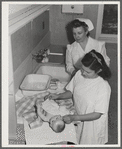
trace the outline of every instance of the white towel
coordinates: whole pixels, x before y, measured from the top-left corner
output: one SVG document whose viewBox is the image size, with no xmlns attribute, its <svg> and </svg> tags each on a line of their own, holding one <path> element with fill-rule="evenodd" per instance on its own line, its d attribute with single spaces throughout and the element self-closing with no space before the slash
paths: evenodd
<svg viewBox="0 0 122 149">
<path fill-rule="evenodd" d="M 65 141 L 74 142 L 76 145 L 77 143 L 76 136 L 75 127 L 72 123 L 70 124 L 66 124 L 65 130 L 60 133 L 56 133 L 50 128 L 48 123 L 46 122 L 44 122 L 42 126 L 34 129 L 30 129 L 28 125 L 27 121 L 24 121 L 25 137 L 27 146 L 28 145 L 44 145 L 54 143 Z"/>
</svg>

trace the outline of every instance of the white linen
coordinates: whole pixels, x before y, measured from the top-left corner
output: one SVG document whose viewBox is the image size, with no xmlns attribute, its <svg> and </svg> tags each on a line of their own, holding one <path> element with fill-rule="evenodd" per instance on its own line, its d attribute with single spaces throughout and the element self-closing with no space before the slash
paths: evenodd
<svg viewBox="0 0 122 149">
<path fill-rule="evenodd" d="M 47 112 L 53 115 L 59 115 L 63 116 L 69 114 L 73 114 L 73 112 L 72 112 L 68 110 L 67 110 L 65 105 L 63 106 L 59 106 L 54 100 L 50 100 L 48 99 L 42 103 L 42 108 Z"/>
<path fill-rule="evenodd" d="M 75 128 L 73 124 L 66 124 L 65 130 L 60 133 L 56 133 L 50 128 L 48 123 L 46 122 L 44 122 L 42 126 L 34 129 L 30 129 L 28 125 L 27 121 L 24 121 L 25 136 L 26 140 L 26 144 L 29 145 L 44 145 L 48 144 L 62 142 L 62 141 L 66 141 L 75 142 L 73 143 L 77 144 L 76 135 Z"/>
<path fill-rule="evenodd" d="M 77 112 L 79 115 L 91 113 L 93 112 L 97 112 L 102 113 L 102 115 L 99 119 L 92 121 L 86 121 L 82 122 L 78 125 L 77 132 L 78 143 L 81 144 L 105 144 L 108 140 L 108 110 L 110 97 L 111 89 L 107 81 L 104 80 L 100 77 L 98 77 L 94 79 L 88 79 L 84 78 L 81 74 L 81 71 L 79 70 L 68 85 L 66 87 L 67 90 L 70 90 L 73 94 L 74 98 L 75 108 Z"/>
<path fill-rule="evenodd" d="M 50 100 L 49 99 L 45 100 L 42 104 L 42 107 L 46 112 L 53 113 L 54 111 L 59 109 L 59 105 L 53 100 Z M 55 111 L 55 113 L 56 113 L 56 112 Z"/>
<path fill-rule="evenodd" d="M 98 41 L 90 37 L 89 36 L 87 44 L 85 48 L 85 50 L 83 50 L 79 43 L 76 42 L 76 41 L 70 45 L 69 44 L 67 45 L 66 56 L 66 68 L 69 73 L 70 73 L 74 72 L 72 71 L 75 70 L 74 65 L 77 68 L 81 68 L 81 60 L 85 54 L 89 52 L 94 49 L 95 50 L 103 55 L 104 58 L 108 66 L 109 66 L 110 62 L 110 60 L 106 53 L 105 42 L 101 41 Z"/>
</svg>

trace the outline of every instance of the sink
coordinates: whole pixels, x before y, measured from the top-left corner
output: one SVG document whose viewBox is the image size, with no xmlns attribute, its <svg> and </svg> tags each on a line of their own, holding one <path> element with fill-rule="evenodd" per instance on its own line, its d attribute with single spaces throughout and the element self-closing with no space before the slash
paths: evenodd
<svg viewBox="0 0 122 149">
<path fill-rule="evenodd" d="M 60 82 L 58 87 L 61 89 L 62 89 L 62 85 L 64 88 L 69 81 L 70 81 L 71 75 L 66 72 L 65 69 L 65 65 L 63 64 L 46 63 L 45 63 L 44 64 L 40 64 L 39 68 L 36 70 L 37 71 L 33 73 L 35 74 L 29 74 L 26 79 L 27 79 L 25 84 L 24 85 L 24 86 L 22 84 L 21 88 L 24 87 L 24 88 L 23 90 L 22 88 L 22 92 L 24 96 L 30 96 L 35 94 L 42 93 L 49 90 L 46 87 L 46 90 L 41 90 L 36 88 L 35 90 L 30 89 L 26 89 L 25 91 L 26 84 L 27 86 L 27 83 L 32 83 L 34 81 L 38 82 L 43 81 L 44 83 L 45 79 L 47 80 L 46 76 L 43 77 L 45 78 L 42 77 L 43 75 L 47 75 L 49 80 L 48 83 L 49 86 L 50 79 L 51 77 L 51 79 L 55 78 L 53 79 L 58 79 Z M 52 90 L 50 91 L 54 92 L 57 90 Z M 33 79 L 33 77 L 36 77 L 36 79 Z M 41 74 L 41 79 L 40 77 L 39 79 L 40 76 Z M 49 77 L 50 75 L 50 78 Z"/>
<path fill-rule="evenodd" d="M 49 75 L 53 78 L 57 79 L 62 82 L 69 82 L 71 77 L 71 75 L 67 73 L 65 69 L 65 65 L 61 64 L 47 63 L 46 64 L 42 64 L 37 71 L 36 74 L 44 74 Z"/>
</svg>

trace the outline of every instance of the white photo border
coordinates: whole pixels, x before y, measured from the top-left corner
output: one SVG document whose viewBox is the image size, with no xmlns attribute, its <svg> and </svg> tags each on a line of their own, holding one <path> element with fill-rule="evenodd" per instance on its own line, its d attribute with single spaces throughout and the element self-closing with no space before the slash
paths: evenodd
<svg viewBox="0 0 122 149">
<path fill-rule="evenodd" d="M 8 58 L 9 56 L 7 51 L 8 49 L 8 41 L 9 43 L 8 34 L 8 5 L 11 4 L 47 4 L 52 5 L 59 4 L 91 4 L 110 3 L 114 3 L 119 5 L 120 7 L 120 2 L 118 1 L 78 1 L 42 1 L 44 2 L 36 1 L 33 2 L 29 1 L 7 1 L 3 1 L 2 4 L 2 54 L 1 52 L 2 56 L 2 108 L 2 130 L 2 142 L 1 140 L 2 147 L 25 147 L 23 148 L 30 147 L 35 147 L 33 148 L 40 147 L 79 147 L 84 148 L 84 149 L 88 147 L 93 148 L 98 148 L 102 147 L 106 148 L 111 147 L 113 148 L 120 147 L 121 143 L 121 120 L 120 122 L 121 115 L 120 117 L 121 108 L 122 107 L 118 106 L 118 144 L 106 145 L 102 146 L 98 145 L 92 146 L 93 145 L 88 146 L 90 145 L 72 145 L 60 146 L 62 145 L 57 146 L 53 145 L 49 146 L 45 145 L 38 146 L 38 145 L 16 145 L 8 145 L 8 118 L 7 120 L 8 114 L 8 108 L 6 107 L 10 106 L 8 104 L 8 87 L 7 89 L 8 83 Z M 121 54 L 120 48 L 121 50 L 120 43 L 120 22 L 118 25 L 118 105 L 121 105 L 120 100 L 121 96 L 120 98 L 121 90 L 120 92 L 121 78 L 120 74 L 121 68 L 121 62 L 120 58 Z M 120 18 L 120 12 L 118 17 Z"/>
</svg>

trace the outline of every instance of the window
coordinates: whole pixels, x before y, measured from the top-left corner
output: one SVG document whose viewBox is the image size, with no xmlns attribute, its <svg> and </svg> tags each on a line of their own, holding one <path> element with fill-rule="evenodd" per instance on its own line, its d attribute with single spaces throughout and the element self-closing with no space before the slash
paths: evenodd
<svg viewBox="0 0 122 149">
<path fill-rule="evenodd" d="M 96 35 L 96 39 L 101 40 L 103 40 L 107 42 L 112 42 L 116 43 L 117 42 L 118 28 L 118 5 L 116 4 L 106 4 L 102 5 L 103 4 L 99 5 L 97 25 Z"/>
</svg>

